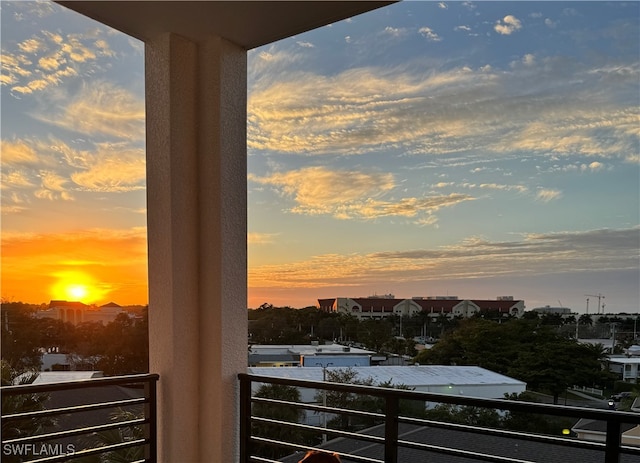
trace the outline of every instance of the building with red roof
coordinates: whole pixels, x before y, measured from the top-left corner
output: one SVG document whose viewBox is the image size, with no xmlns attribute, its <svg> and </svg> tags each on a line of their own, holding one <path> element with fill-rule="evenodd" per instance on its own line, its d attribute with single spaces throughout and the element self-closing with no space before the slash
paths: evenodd
<svg viewBox="0 0 640 463">
<path fill-rule="evenodd" d="M 477 314 L 487 313 L 492 315 L 521 317 L 524 313 L 525 306 L 523 300 L 516 300 L 510 296 L 499 297 L 494 300 L 460 299 L 455 296 L 421 297 L 416 297 L 408 299 L 399 299 L 391 295 L 357 298 L 342 297 L 323 299 L 318 299 L 318 307 L 323 311 L 349 314 L 361 319 L 382 319 L 393 315 L 402 316 L 411 316 L 425 312 L 435 317 L 442 315 L 452 318 L 457 317 L 467 318 Z"/>
</svg>

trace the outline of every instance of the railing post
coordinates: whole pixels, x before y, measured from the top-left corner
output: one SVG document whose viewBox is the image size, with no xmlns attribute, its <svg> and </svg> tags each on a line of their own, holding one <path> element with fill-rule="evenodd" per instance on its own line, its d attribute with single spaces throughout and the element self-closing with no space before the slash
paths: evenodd
<svg viewBox="0 0 640 463">
<path fill-rule="evenodd" d="M 385 454 L 384 459 L 385 463 L 398 463 L 398 424 L 399 402 L 399 398 L 388 394 L 385 398 Z"/>
<path fill-rule="evenodd" d="M 251 437 L 251 381 L 242 375 L 239 375 L 240 383 L 240 440 L 240 463 L 248 463 L 250 455 L 249 449 Z"/>
<path fill-rule="evenodd" d="M 621 424 L 619 420 L 614 417 L 607 420 L 606 438 L 605 459 L 605 463 L 619 463 L 621 439 Z"/>
<path fill-rule="evenodd" d="M 145 460 L 151 463 L 157 463 L 157 443 L 158 439 L 157 430 L 157 381 L 154 379 L 148 379 L 144 384 L 144 391 L 147 401 L 145 404 L 145 416 L 149 421 L 148 426 L 144 427 L 148 430 L 145 434 L 145 438 L 149 439 L 149 444 L 145 448 Z"/>
</svg>

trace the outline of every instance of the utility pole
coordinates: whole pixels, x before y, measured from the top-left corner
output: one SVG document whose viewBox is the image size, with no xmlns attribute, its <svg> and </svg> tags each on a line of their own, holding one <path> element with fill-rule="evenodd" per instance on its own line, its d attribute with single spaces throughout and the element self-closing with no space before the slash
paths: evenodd
<svg viewBox="0 0 640 463">
<path fill-rule="evenodd" d="M 320 366 L 322 368 L 323 376 L 323 382 L 326 382 L 326 373 L 327 367 L 334 364 L 330 362 L 325 364 L 320 363 L 316 363 L 316 366 Z M 323 410 L 323 430 L 327 428 L 326 414 L 326 410 Z M 326 389 L 323 389 L 323 406 L 325 409 L 327 405 L 326 402 Z M 325 431 L 322 436 L 322 442 L 325 443 L 327 442 L 327 435 Z"/>
</svg>

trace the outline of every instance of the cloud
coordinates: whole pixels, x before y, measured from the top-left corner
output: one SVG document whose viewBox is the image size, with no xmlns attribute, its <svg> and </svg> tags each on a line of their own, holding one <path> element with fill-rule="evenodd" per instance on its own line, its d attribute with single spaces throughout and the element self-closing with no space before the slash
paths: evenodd
<svg viewBox="0 0 640 463">
<path fill-rule="evenodd" d="M 396 185 L 392 174 L 384 173 L 367 173 L 355 171 L 334 171 L 321 167 L 311 167 L 293 171 L 272 174 L 266 177 L 249 176 L 250 181 L 273 186 L 282 195 L 293 199 L 295 205 L 290 208 L 290 212 L 308 215 L 331 215 L 335 218 L 368 220 L 384 217 L 394 217 L 415 218 L 420 221 L 442 208 L 452 206 L 461 202 L 475 199 L 469 195 L 457 194 L 430 196 L 420 198 L 408 197 L 397 199 L 387 198 Z M 435 220 L 431 218 L 427 221 L 432 224 Z"/>
<path fill-rule="evenodd" d="M 247 234 L 247 240 L 249 245 L 259 245 L 270 244 L 274 242 L 279 233 L 263 233 L 251 232 Z"/>
<path fill-rule="evenodd" d="M 423 27 L 419 29 L 419 33 L 430 41 L 433 42 L 438 42 L 442 41 L 442 38 L 430 28 L 428 27 Z"/>
<path fill-rule="evenodd" d="M 448 5 L 444 2 L 439 2 L 438 5 L 439 8 L 444 9 L 448 9 Z"/>
<path fill-rule="evenodd" d="M 509 185 L 493 183 L 484 183 L 478 185 L 478 188 L 487 189 L 507 191 L 516 191 L 520 193 L 527 193 L 529 190 L 527 186 L 521 185 Z"/>
<path fill-rule="evenodd" d="M 20 51 L 27 54 L 36 54 L 41 52 L 46 49 L 46 45 L 41 39 L 37 38 L 31 38 L 17 44 Z"/>
<path fill-rule="evenodd" d="M 63 200 L 68 201 L 75 199 L 68 190 L 67 186 L 68 180 L 54 172 L 48 171 L 41 171 L 39 175 L 41 182 L 40 188 L 34 192 L 34 196 L 39 199 L 53 201 Z"/>
<path fill-rule="evenodd" d="M 446 87 L 459 89 L 464 83 L 473 81 L 480 86 L 492 76 L 485 74 L 478 76 L 466 69 L 457 69 L 444 73 L 416 76 L 371 68 L 359 68 L 346 71 L 336 76 L 328 77 L 304 73 L 289 73 L 287 77 L 270 85 L 256 88 L 250 93 L 248 123 L 248 145 L 250 149 L 268 149 L 291 153 L 304 154 L 324 153 L 359 154 L 379 148 L 383 145 L 410 142 L 424 139 L 427 134 L 439 133 L 448 122 L 438 114 L 418 113 L 430 103 L 427 99 L 429 93 L 439 98 L 448 93 Z M 463 123 L 454 122 L 457 130 Z"/>
<path fill-rule="evenodd" d="M 491 153 L 502 156 L 526 152 L 539 156 L 564 155 L 597 156 L 607 158 L 628 158 L 636 153 L 640 127 L 637 122 L 640 112 L 632 103 L 640 72 L 635 66 L 607 66 L 600 64 L 592 68 L 530 54 L 518 61 L 519 65 L 507 70 L 485 66 L 475 69 L 461 67 L 444 70 L 424 69 L 419 66 L 397 68 L 359 67 L 328 76 L 288 69 L 272 76 L 270 82 L 258 80 L 248 96 L 248 148 L 250 152 L 267 151 L 300 155 L 358 155 L 372 152 L 395 151 L 424 156 L 459 153 L 478 158 L 474 153 Z"/>
<path fill-rule="evenodd" d="M 510 241 L 489 241 L 481 237 L 471 237 L 452 245 L 426 249 L 380 252 L 368 254 L 326 254 L 291 263 L 259 266 L 249 269 L 249 287 L 267 287 L 318 288 L 339 285 L 365 286 L 378 285 L 381 280 L 388 284 L 407 282 L 427 282 L 433 280 L 441 280 L 517 276 L 529 276 L 568 273 L 593 272 L 594 268 L 602 270 L 618 270 L 637 269 L 637 248 L 639 227 L 627 229 L 605 229 L 580 232 L 561 232 L 541 234 L 524 234 L 520 240 Z"/>
<path fill-rule="evenodd" d="M 32 187 L 33 183 L 29 179 L 24 173 L 17 171 L 8 171 L 5 169 L 3 169 L 2 176 L 2 185 L 0 185 L 1 189 L 16 188 L 25 188 Z M 15 203 L 18 197 L 12 197 L 12 199 Z"/>
<path fill-rule="evenodd" d="M 494 26 L 494 30 L 498 33 L 502 35 L 509 35 L 518 30 L 522 28 L 521 21 L 512 15 L 506 15 L 502 20 L 498 20 Z"/>
<path fill-rule="evenodd" d="M 144 149 L 126 142 L 89 144 L 87 149 L 76 149 L 64 142 L 54 138 L 43 140 L 34 140 L 2 141 L 2 212 L 5 214 L 24 211 L 34 198 L 46 201 L 64 200 L 69 201 L 76 199 L 81 192 L 119 193 L 144 189 L 146 177 Z M 18 209 L 17 204 L 22 204 Z"/>
<path fill-rule="evenodd" d="M 532 66 L 534 63 L 535 65 L 535 56 L 532 54 L 525 54 L 522 59 L 522 62 L 527 66 Z"/>
<path fill-rule="evenodd" d="M 558 199 L 562 197 L 562 192 L 558 190 L 552 189 L 539 189 L 536 194 L 536 198 L 540 201 L 545 202 L 549 202 Z"/>
<path fill-rule="evenodd" d="M 36 153 L 32 146 L 23 141 L 15 141 L 1 140 L 0 150 L 2 154 L 1 160 L 3 168 L 4 169 L 11 166 L 24 165 L 37 165 L 40 161 Z"/>
<path fill-rule="evenodd" d="M 70 97 L 62 96 L 67 102 L 60 107 L 54 107 L 60 111 L 55 113 L 43 111 L 38 114 L 32 114 L 37 119 L 81 134 L 96 136 L 100 135 L 129 140 L 143 140 L 145 115 L 144 101 L 130 92 L 110 82 L 100 81 L 85 83 L 77 93 Z"/>
<path fill-rule="evenodd" d="M 38 59 L 38 66 L 46 71 L 54 71 L 62 66 L 66 61 L 60 52 L 55 54 Z"/>
<path fill-rule="evenodd" d="M 593 172 L 595 172 L 600 171 L 605 169 L 605 165 L 603 163 L 596 161 L 595 161 L 588 164 L 582 164 L 580 167 L 582 171 L 586 171 L 589 170 Z"/>
<path fill-rule="evenodd" d="M 390 26 L 386 26 L 384 30 L 384 33 L 391 36 L 395 37 L 399 37 L 406 34 L 407 30 L 404 28 L 395 28 Z"/>
<path fill-rule="evenodd" d="M 307 48 L 315 48 L 315 46 L 314 44 L 310 42 L 309 42 L 300 41 L 296 42 L 300 47 Z"/>
<path fill-rule="evenodd" d="M 468 26 L 464 25 L 460 25 L 455 27 L 454 26 L 454 31 L 467 31 L 467 32 L 471 31 L 471 28 Z"/>
<path fill-rule="evenodd" d="M 311 167 L 294 171 L 275 173 L 267 177 L 260 177 L 250 176 L 249 179 L 258 183 L 274 186 L 284 195 L 293 198 L 296 204 L 292 212 L 314 215 L 319 214 L 336 214 L 338 209 L 345 204 L 349 204 L 371 196 L 378 196 L 383 192 L 391 190 L 395 185 L 392 174 L 374 174 L 352 171 L 334 171 L 320 167 Z"/>
<path fill-rule="evenodd" d="M 92 191 L 121 192 L 144 189 L 146 176 L 144 151 L 140 149 L 130 149 L 114 146 L 99 146 L 99 150 L 86 159 L 86 169 L 72 173 L 70 177 L 73 182 L 84 190 Z"/>
<path fill-rule="evenodd" d="M 108 32 L 104 29 L 95 29 L 86 34 L 68 34 L 64 35 L 48 31 L 43 31 L 39 34 L 14 45 L 15 50 L 3 49 L 2 72 L 2 85 L 12 85 L 11 89 L 14 94 L 24 95 L 42 91 L 52 86 L 59 85 L 63 79 L 93 72 L 100 67 L 105 58 L 112 59 L 115 55 L 108 42 L 100 37 Z"/>
</svg>

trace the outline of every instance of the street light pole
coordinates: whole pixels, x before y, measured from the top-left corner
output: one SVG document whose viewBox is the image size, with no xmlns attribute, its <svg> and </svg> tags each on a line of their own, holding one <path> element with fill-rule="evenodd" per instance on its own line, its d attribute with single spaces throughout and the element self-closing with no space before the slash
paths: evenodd
<svg viewBox="0 0 640 463">
<path fill-rule="evenodd" d="M 326 382 L 326 371 L 328 366 L 332 365 L 334 363 L 330 362 L 326 364 L 316 363 L 316 366 L 321 366 L 323 374 L 323 382 Z M 323 427 L 326 431 L 327 426 L 326 417 L 326 410 L 323 410 Z M 327 405 L 326 402 L 326 389 L 323 389 L 323 406 L 325 409 Z M 327 435 L 325 431 L 322 436 L 322 442 L 325 443 L 327 442 Z"/>
</svg>

